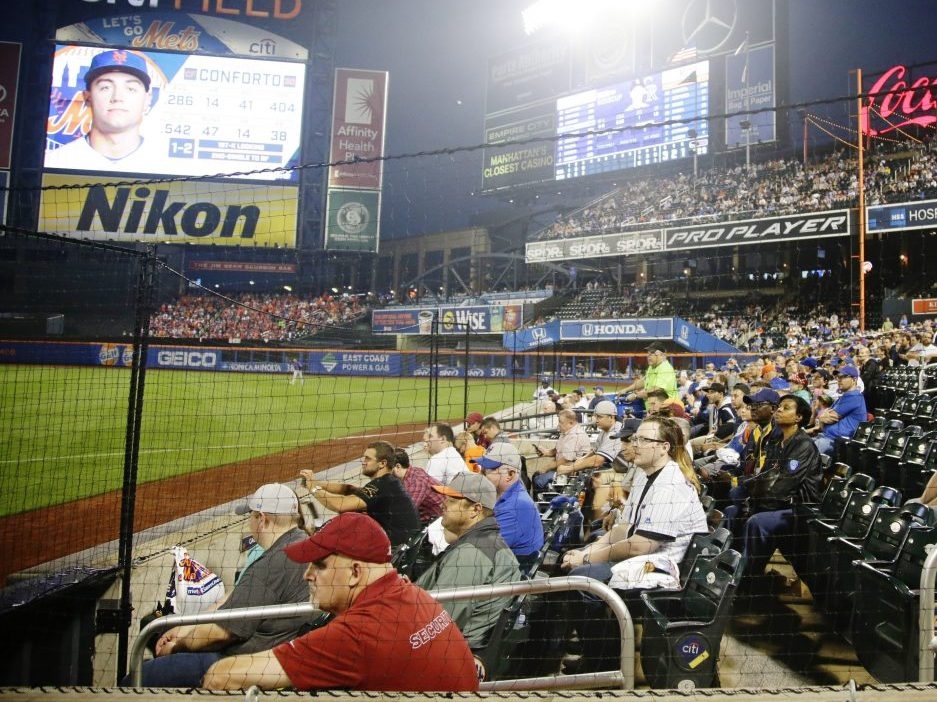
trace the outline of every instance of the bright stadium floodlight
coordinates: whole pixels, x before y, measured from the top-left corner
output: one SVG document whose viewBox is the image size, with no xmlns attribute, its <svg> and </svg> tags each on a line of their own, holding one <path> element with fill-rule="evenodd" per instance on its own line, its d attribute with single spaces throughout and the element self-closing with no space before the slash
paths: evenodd
<svg viewBox="0 0 937 702">
<path fill-rule="evenodd" d="M 525 34 L 531 35 L 548 26 L 559 26 L 574 30 L 578 29 L 592 19 L 609 12 L 616 13 L 621 11 L 623 6 L 632 11 L 642 11 L 653 5 L 652 2 L 633 0 L 629 3 L 624 0 L 537 0 L 521 12 Z"/>
</svg>

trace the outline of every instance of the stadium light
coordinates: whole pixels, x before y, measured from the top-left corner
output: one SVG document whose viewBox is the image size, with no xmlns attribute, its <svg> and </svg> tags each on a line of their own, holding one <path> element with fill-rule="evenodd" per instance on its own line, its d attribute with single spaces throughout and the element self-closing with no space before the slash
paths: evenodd
<svg viewBox="0 0 937 702">
<path fill-rule="evenodd" d="M 521 11 L 525 34 L 531 35 L 548 26 L 558 26 L 566 29 L 577 30 L 581 28 L 589 21 L 598 17 L 608 17 L 610 13 L 620 12 L 624 5 L 635 13 L 650 10 L 655 3 L 646 2 L 614 0 L 538 0 Z"/>
<path fill-rule="evenodd" d="M 283 288 L 286 292 L 292 292 L 293 288 L 289 285 L 284 285 Z"/>
</svg>

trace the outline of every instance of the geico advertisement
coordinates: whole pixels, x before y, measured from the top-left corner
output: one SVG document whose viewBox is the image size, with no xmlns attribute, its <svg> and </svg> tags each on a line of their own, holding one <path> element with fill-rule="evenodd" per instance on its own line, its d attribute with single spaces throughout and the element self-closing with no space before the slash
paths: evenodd
<svg viewBox="0 0 937 702">
<path fill-rule="evenodd" d="M 155 243 L 180 243 L 295 247 L 296 239 L 298 189 L 294 186 L 249 185 L 187 181 L 171 182 L 140 181 L 136 182 L 53 174 L 45 174 L 43 180 L 39 227 L 41 231 L 64 233 L 85 239 Z"/>
<path fill-rule="evenodd" d="M 185 348 L 180 349 L 156 347 L 148 350 L 148 366 L 159 368 L 176 368 L 203 370 L 214 369 L 219 363 L 219 352 L 212 350 L 197 350 Z"/>
</svg>

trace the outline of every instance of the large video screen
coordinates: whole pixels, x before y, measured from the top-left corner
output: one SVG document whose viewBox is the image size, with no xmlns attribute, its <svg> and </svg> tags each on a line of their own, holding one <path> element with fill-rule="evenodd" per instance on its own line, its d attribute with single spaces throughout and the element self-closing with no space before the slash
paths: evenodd
<svg viewBox="0 0 937 702">
<path fill-rule="evenodd" d="M 709 104 L 709 62 L 702 61 L 604 87 L 592 89 L 559 98 L 556 103 L 556 131 L 555 178 L 560 180 L 648 165 L 707 153 L 709 140 L 708 122 Z"/>
<path fill-rule="evenodd" d="M 222 176 L 250 180 L 298 180 L 297 172 L 288 170 L 246 174 L 251 171 L 292 167 L 299 164 L 306 65 L 294 62 L 67 45 L 55 46 L 44 168 L 62 171 L 121 173 L 160 176 Z"/>
</svg>

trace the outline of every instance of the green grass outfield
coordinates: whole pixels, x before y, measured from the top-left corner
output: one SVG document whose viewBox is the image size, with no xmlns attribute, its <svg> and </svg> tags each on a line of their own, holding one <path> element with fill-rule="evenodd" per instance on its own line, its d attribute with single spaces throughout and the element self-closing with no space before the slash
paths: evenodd
<svg viewBox="0 0 937 702">
<path fill-rule="evenodd" d="M 306 376 L 305 385 L 290 385 L 288 375 L 157 370 L 147 370 L 138 482 L 157 480 L 283 451 L 338 437 L 367 435 L 379 430 L 426 421 L 430 382 L 424 378 Z M 122 368 L 0 365 L 0 516 L 58 504 L 118 489 L 122 481 L 130 371 Z M 468 404 L 471 411 L 493 412 L 532 396 L 533 383 L 469 379 Z M 440 379 L 438 387 L 438 417 L 455 419 L 463 416 L 464 379 Z"/>
</svg>

